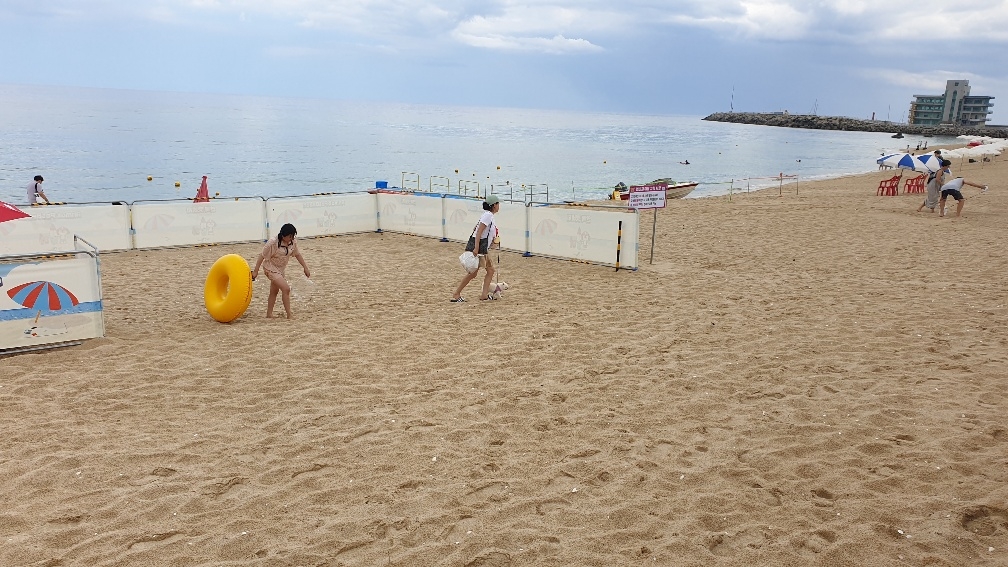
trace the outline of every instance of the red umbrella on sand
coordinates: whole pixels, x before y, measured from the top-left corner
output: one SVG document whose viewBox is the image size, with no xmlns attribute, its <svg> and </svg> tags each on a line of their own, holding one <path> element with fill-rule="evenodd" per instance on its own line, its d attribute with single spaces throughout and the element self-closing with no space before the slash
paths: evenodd
<svg viewBox="0 0 1008 567">
<path fill-rule="evenodd" d="M 12 221 L 17 219 L 31 217 L 26 213 L 25 213 L 18 208 L 5 202 L 0 201 L 0 222 Z"/>
</svg>

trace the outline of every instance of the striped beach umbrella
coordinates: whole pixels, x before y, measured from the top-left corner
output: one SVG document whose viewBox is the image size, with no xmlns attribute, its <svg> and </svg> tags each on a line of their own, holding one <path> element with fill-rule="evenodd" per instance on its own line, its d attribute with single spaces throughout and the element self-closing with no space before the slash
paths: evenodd
<svg viewBox="0 0 1008 567">
<path fill-rule="evenodd" d="M 926 167 L 928 172 L 936 172 L 941 169 L 941 164 L 940 166 L 941 159 L 933 154 L 925 154 L 920 156 L 916 156 L 918 160 Z"/>
<path fill-rule="evenodd" d="M 876 161 L 879 165 L 915 171 L 931 171 L 928 167 L 915 156 L 908 153 L 899 153 L 881 157 Z"/>
<path fill-rule="evenodd" d="M 57 284 L 46 281 L 36 281 L 19 285 L 7 291 L 8 296 L 14 301 L 26 308 L 43 310 L 56 311 L 80 304 L 79 300 L 67 289 Z"/>
</svg>

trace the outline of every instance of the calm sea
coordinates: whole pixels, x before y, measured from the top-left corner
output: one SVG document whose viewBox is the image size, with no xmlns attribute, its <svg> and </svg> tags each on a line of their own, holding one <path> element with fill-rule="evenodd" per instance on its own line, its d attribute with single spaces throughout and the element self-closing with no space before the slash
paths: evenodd
<svg viewBox="0 0 1008 567">
<path fill-rule="evenodd" d="M 807 180 L 875 170 L 877 156 L 922 141 L 874 133 L 817 131 L 705 122 L 698 116 L 658 116 L 513 109 L 433 106 L 329 100 L 54 87 L 0 85 L 0 200 L 24 204 L 26 186 L 37 173 L 45 176 L 44 188 L 50 200 L 72 202 L 134 201 L 193 197 L 203 175 L 208 175 L 210 195 L 270 197 L 367 190 L 383 179 L 391 186 L 427 189 L 445 186 L 506 192 L 508 187 L 531 187 L 554 202 L 604 197 L 615 183 L 638 184 L 665 177 L 702 182 L 692 197 L 727 194 L 730 180 L 791 174 Z M 772 181 L 756 180 L 752 186 L 777 185 Z M 936 138 L 930 144 L 955 142 Z"/>
</svg>

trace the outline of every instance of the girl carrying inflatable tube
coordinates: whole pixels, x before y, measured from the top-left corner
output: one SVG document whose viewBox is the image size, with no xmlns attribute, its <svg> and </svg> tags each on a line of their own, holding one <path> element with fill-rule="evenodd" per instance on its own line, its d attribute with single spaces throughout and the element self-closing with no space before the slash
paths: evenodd
<svg viewBox="0 0 1008 567">
<path fill-rule="evenodd" d="M 252 272 L 252 279 L 255 280 L 261 267 L 271 283 L 266 315 L 267 319 L 272 317 L 278 291 L 282 296 L 282 302 L 288 319 L 293 318 L 290 305 L 291 288 L 285 277 L 285 269 L 291 257 L 296 258 L 303 268 L 306 279 L 310 277 L 310 272 L 299 250 L 295 238 L 297 230 L 292 224 L 288 223 L 282 226 L 277 237 L 268 241 L 259 255 L 255 267 Z"/>
</svg>

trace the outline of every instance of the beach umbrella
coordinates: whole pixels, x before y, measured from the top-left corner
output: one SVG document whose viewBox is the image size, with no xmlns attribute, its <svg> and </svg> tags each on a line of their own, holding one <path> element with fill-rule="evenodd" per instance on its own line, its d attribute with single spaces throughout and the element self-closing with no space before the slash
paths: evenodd
<svg viewBox="0 0 1008 567">
<path fill-rule="evenodd" d="M 5 202 L 0 201 L 0 222 L 12 221 L 17 219 L 30 217 L 30 215 L 22 211 L 18 208 Z"/>
<path fill-rule="evenodd" d="M 915 171 L 931 171 L 928 167 L 915 156 L 908 153 L 899 153 L 881 157 L 876 161 L 879 165 Z"/>
<path fill-rule="evenodd" d="M 56 283 L 45 281 L 35 281 L 19 285 L 7 291 L 8 296 L 14 301 L 26 308 L 43 310 L 56 311 L 77 305 L 79 301 L 70 291 Z"/>
<path fill-rule="evenodd" d="M 925 154 L 917 157 L 917 159 L 926 167 L 928 172 L 936 172 L 941 169 L 941 164 L 940 166 L 941 159 L 933 154 Z"/>
</svg>

